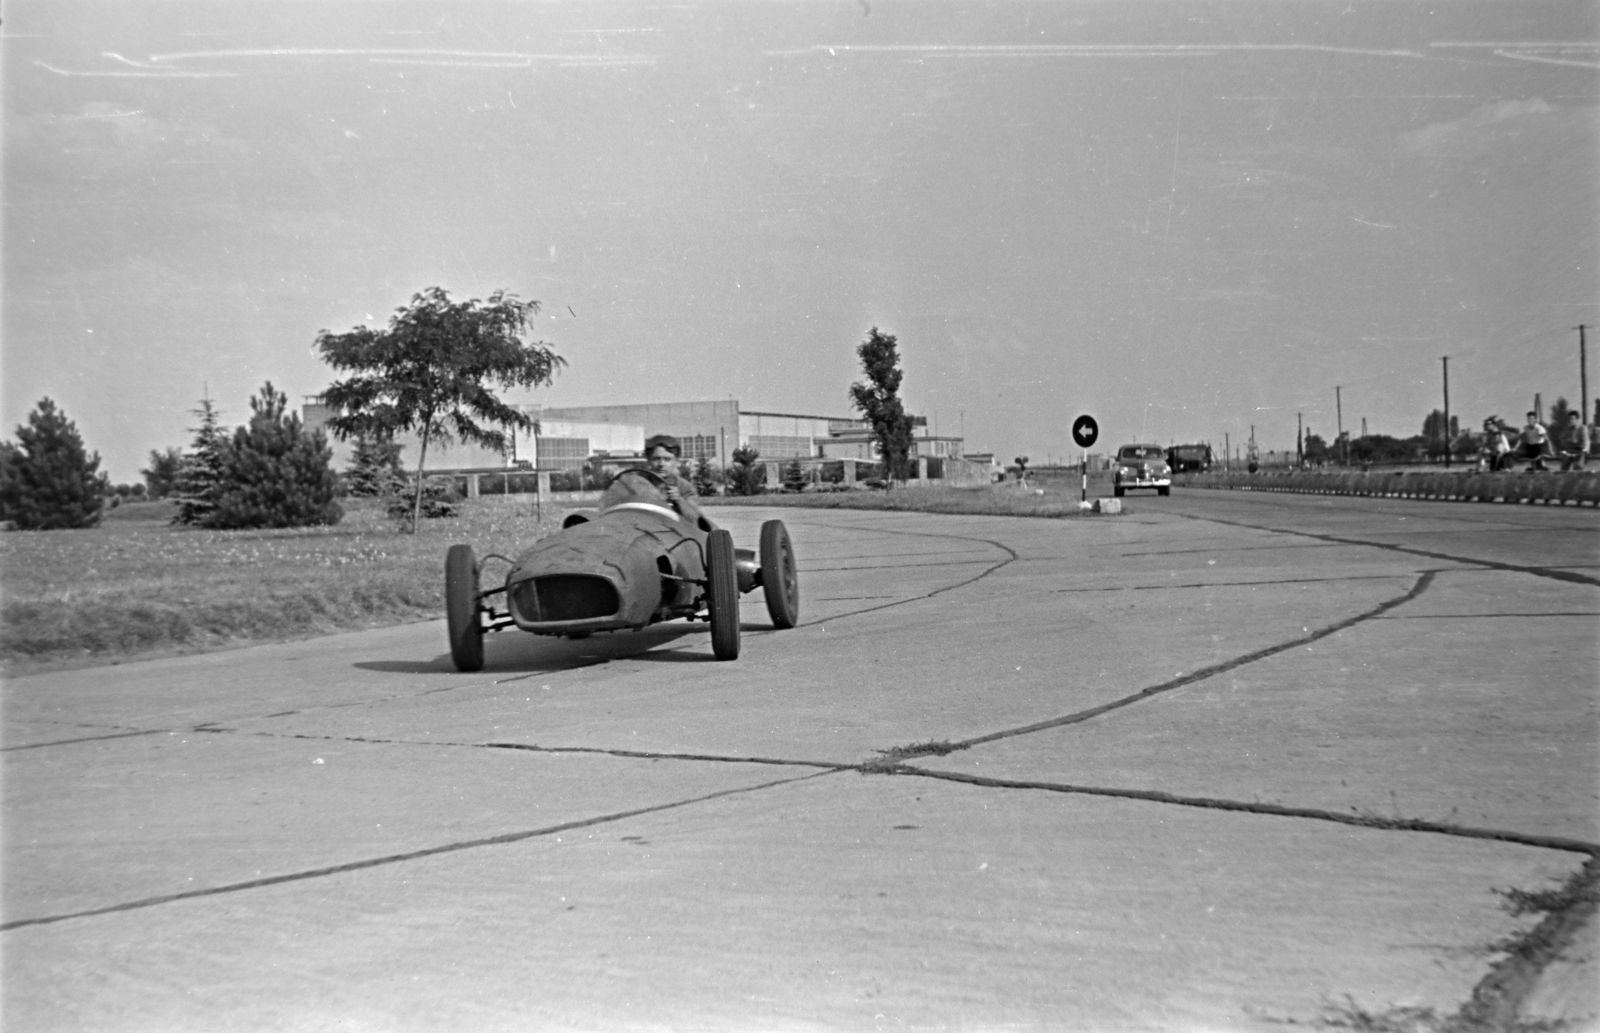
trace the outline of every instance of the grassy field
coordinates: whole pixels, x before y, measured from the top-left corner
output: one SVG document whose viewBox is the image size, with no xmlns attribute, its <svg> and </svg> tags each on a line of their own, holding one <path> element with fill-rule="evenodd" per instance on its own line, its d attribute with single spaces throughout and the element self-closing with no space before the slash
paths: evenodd
<svg viewBox="0 0 1600 1033">
<path fill-rule="evenodd" d="M 335 527 L 264 531 L 210 531 L 170 526 L 167 503 L 131 503 L 107 512 L 101 527 L 86 530 L 0 534 L 0 664 L 7 675 L 295 638 L 443 616 L 443 557 L 449 544 L 468 541 L 480 552 L 514 553 L 559 525 L 560 511 L 546 505 L 542 524 L 536 522 L 530 496 L 488 497 L 470 502 L 459 518 L 425 521 L 419 534 L 402 533 L 372 500 L 345 500 L 346 517 Z"/>
<path fill-rule="evenodd" d="M 565 508 L 547 505 L 537 522 L 530 495 L 488 496 L 466 503 L 458 518 L 424 521 L 419 535 L 404 534 L 373 500 L 345 500 L 346 517 L 334 527 L 266 531 L 211 531 L 170 526 L 170 503 L 135 501 L 105 512 L 101 527 L 86 530 L 0 533 L 0 671 L 12 675 L 215 649 L 435 618 L 443 615 L 443 558 L 450 543 L 470 542 L 479 553 L 514 554 L 557 527 Z M 1044 517 L 1078 517 L 1078 481 L 1044 480 L 1025 492 L 1014 484 L 970 489 L 924 488 L 701 500 L 712 506 L 745 504 Z"/>
</svg>

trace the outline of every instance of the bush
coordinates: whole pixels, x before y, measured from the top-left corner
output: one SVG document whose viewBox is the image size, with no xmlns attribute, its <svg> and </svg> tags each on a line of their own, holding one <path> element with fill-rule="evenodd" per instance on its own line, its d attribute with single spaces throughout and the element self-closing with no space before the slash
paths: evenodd
<svg viewBox="0 0 1600 1033">
<path fill-rule="evenodd" d="M 457 517 L 463 497 L 455 490 L 453 479 L 442 477 L 429 477 L 424 480 L 422 503 L 420 509 L 421 517 L 431 519 Z M 404 485 L 387 501 L 386 512 L 393 518 L 404 521 L 412 518 L 416 497 L 416 485 L 412 482 Z"/>
<path fill-rule="evenodd" d="M 287 397 L 268 382 L 251 404 L 253 415 L 249 425 L 239 428 L 221 453 L 221 484 L 215 495 L 215 507 L 200 519 L 203 526 L 220 529 L 294 527 L 337 524 L 344 512 L 335 498 L 337 479 L 330 466 L 332 452 L 322 431 L 306 433 L 298 416 L 287 411 Z"/>
<path fill-rule="evenodd" d="M 760 452 L 751 446 L 741 446 L 732 453 L 733 464 L 727 472 L 729 490 L 731 494 L 746 496 L 762 494 L 765 477 L 765 468 L 755 465 Z"/>
<path fill-rule="evenodd" d="M 17 427 L 18 444 L 0 443 L 0 517 L 13 521 L 19 529 L 47 530 L 91 527 L 99 522 L 104 497 L 109 487 L 106 476 L 98 471 L 99 454 L 88 455 L 76 426 L 46 396 L 29 416 L 27 425 Z"/>
<path fill-rule="evenodd" d="M 783 490 L 790 492 L 799 492 L 803 491 L 807 483 L 804 469 L 798 459 L 794 459 L 783 467 L 782 476 Z"/>
</svg>

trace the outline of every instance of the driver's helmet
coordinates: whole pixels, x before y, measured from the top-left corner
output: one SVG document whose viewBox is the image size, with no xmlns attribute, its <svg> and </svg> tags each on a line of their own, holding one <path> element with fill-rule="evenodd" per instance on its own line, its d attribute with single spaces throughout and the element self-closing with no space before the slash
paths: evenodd
<svg viewBox="0 0 1600 1033">
<path fill-rule="evenodd" d="M 649 438 L 645 443 L 644 454 L 648 458 L 657 447 L 666 447 L 673 455 L 681 458 L 682 453 L 680 444 L 677 438 L 671 435 L 663 434 L 658 434 Z"/>
</svg>

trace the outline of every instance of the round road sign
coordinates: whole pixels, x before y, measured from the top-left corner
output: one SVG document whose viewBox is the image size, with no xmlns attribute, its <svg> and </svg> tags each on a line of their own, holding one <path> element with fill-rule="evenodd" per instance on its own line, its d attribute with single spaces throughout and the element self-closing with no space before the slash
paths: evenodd
<svg viewBox="0 0 1600 1033">
<path fill-rule="evenodd" d="M 1074 422 L 1072 426 L 1072 437 L 1076 444 L 1086 449 L 1094 444 L 1098 436 L 1098 425 L 1094 418 L 1088 415 L 1081 415 Z"/>
</svg>

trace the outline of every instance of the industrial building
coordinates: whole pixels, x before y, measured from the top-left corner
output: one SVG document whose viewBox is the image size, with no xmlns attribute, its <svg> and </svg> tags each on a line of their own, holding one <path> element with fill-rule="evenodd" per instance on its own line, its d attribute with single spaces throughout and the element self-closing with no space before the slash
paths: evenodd
<svg viewBox="0 0 1600 1033">
<path fill-rule="evenodd" d="M 645 439 L 656 434 L 669 434 L 680 440 L 684 460 L 693 463 L 704 457 L 716 468 L 730 464 L 734 449 L 752 446 L 764 461 L 847 459 L 868 462 L 876 460 L 877 450 L 870 426 L 864 419 L 742 410 L 737 399 L 586 406 L 533 405 L 521 407 L 535 422 L 536 432 L 510 434 L 510 447 L 505 454 L 470 444 L 430 441 L 427 466 L 430 471 L 472 473 L 520 467 L 554 471 L 580 469 L 593 459 L 642 455 Z M 929 435 L 926 418 L 913 416 L 913 459 L 960 459 L 964 442 L 960 437 Z M 318 398 L 309 398 L 303 406 L 303 422 L 308 429 L 323 428 L 333 412 Z M 417 434 L 400 435 L 402 463 L 413 468 L 421 447 Z M 336 469 L 347 465 L 354 445 L 330 437 Z"/>
</svg>

